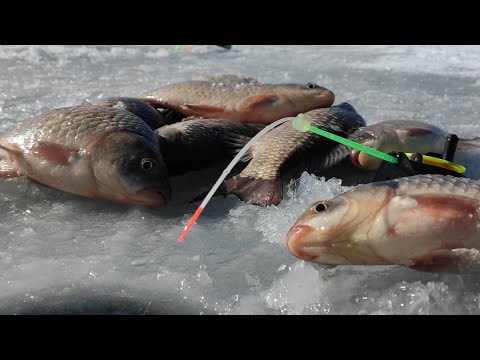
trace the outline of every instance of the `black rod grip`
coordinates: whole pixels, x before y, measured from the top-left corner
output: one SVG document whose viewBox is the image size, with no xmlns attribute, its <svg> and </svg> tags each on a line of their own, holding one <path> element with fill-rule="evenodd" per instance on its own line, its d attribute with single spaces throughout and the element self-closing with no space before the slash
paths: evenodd
<svg viewBox="0 0 480 360">
<path fill-rule="evenodd" d="M 449 134 L 447 137 L 442 157 L 443 159 L 448 161 L 453 162 L 454 157 L 459 139 L 457 135 L 453 134 Z"/>
</svg>

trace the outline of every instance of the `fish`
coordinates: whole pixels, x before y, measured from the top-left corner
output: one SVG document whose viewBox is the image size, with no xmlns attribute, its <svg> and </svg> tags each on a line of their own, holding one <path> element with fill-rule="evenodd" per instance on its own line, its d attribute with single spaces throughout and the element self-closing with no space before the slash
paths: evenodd
<svg viewBox="0 0 480 360">
<path fill-rule="evenodd" d="M 290 169 L 292 174 L 299 174 L 304 170 L 314 173 L 333 166 L 338 163 L 349 155 L 350 149 L 331 140 L 310 132 L 300 132 L 292 127 L 292 119 L 266 133 L 247 153 L 241 161 L 250 161 L 241 173 L 226 180 L 220 191 L 226 194 L 234 194 L 247 203 L 264 206 L 277 205 L 281 202 L 283 195 L 282 175 L 287 174 Z M 343 103 L 327 108 L 316 109 L 305 113 L 314 119 L 312 125 L 340 136 L 345 137 L 358 128 L 366 124 L 363 118 L 349 103 Z"/>
<path fill-rule="evenodd" d="M 188 117 L 193 117 L 225 119 L 242 123 L 254 123 L 269 124 L 284 117 L 295 116 L 300 113 L 319 108 L 332 106 L 335 97 L 332 91 L 314 83 L 302 84 L 263 84 L 251 78 L 239 77 L 232 75 L 222 75 L 215 77 L 206 77 L 207 80 L 193 80 L 170 84 L 156 90 L 150 91 L 143 95 L 142 99 L 154 107 L 171 109 Z"/>
<path fill-rule="evenodd" d="M 55 109 L 36 117 L 14 129 L 0 138 L 0 178 L 5 179 L 20 176 L 24 176 L 36 183 L 74 194 L 92 198 L 101 198 L 122 203 L 152 207 L 157 207 L 169 202 L 171 190 L 166 166 L 160 152 L 157 135 L 142 119 L 121 108 L 92 105 L 81 105 Z"/>
<path fill-rule="evenodd" d="M 329 200 L 318 201 L 309 206 L 297 220 L 286 236 L 286 244 L 289 251 L 295 256 L 306 261 L 327 265 L 398 265 L 422 271 L 433 272 L 476 272 L 480 270 L 480 182 L 472 179 L 434 174 L 436 175 L 418 175 L 357 186 Z"/>
<path fill-rule="evenodd" d="M 102 99 L 91 101 L 87 101 L 87 104 L 91 104 L 96 105 L 103 106 L 120 108 L 128 111 L 132 113 L 140 118 L 153 130 L 161 127 L 167 124 L 163 113 L 159 111 L 147 103 L 138 98 L 126 97 L 108 97 Z"/>
<path fill-rule="evenodd" d="M 238 150 L 242 148 L 246 143 L 262 129 L 266 125 L 260 124 L 242 124 L 228 120 L 222 119 L 191 119 L 191 120 L 164 126 L 154 131 L 159 136 L 159 144 L 162 155 L 166 163 L 171 176 L 181 174 L 204 167 L 212 163 L 233 158 Z"/>
<path fill-rule="evenodd" d="M 434 153 L 442 155 L 447 138 L 449 133 L 433 125 L 424 122 L 409 120 L 390 120 L 359 128 L 349 136 L 349 139 L 383 152 L 388 153 L 394 151 L 399 152 L 422 153 L 420 154 Z M 369 170 L 377 170 L 382 160 L 367 154 L 358 150 L 352 150 L 350 157 L 353 164 L 360 169 Z M 458 143 L 458 149 L 463 150 L 475 148 L 479 148 L 478 141 L 480 138 L 473 138 L 471 139 L 460 139 Z"/>
</svg>

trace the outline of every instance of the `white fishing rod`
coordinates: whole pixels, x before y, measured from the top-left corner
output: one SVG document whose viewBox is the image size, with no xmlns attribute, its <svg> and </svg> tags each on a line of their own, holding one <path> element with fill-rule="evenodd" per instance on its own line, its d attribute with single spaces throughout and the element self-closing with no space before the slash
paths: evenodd
<svg viewBox="0 0 480 360">
<path fill-rule="evenodd" d="M 230 173 L 233 168 L 239 161 L 242 157 L 250 148 L 253 145 L 264 135 L 269 131 L 278 126 L 290 120 L 294 120 L 296 117 L 288 117 L 276 121 L 270 124 L 263 129 L 252 138 L 239 152 L 224 170 L 221 175 L 211 189 L 193 215 L 185 227 L 182 233 L 178 239 L 178 242 L 182 242 L 206 206 L 226 177 Z"/>
</svg>

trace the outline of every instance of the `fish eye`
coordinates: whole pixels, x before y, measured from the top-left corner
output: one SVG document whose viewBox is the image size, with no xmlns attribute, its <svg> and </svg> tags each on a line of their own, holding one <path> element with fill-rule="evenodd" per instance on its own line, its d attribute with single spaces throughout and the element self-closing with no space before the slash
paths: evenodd
<svg viewBox="0 0 480 360">
<path fill-rule="evenodd" d="M 311 83 L 307 83 L 307 88 L 311 89 L 318 88 L 320 87 L 316 84 L 314 83 L 309 82 Z"/>
<path fill-rule="evenodd" d="M 314 209 L 316 213 L 317 212 L 321 212 L 326 210 L 327 208 L 326 204 L 322 203 L 320 203 L 316 205 Z"/>
<path fill-rule="evenodd" d="M 146 171 L 150 171 L 154 166 L 154 161 L 153 159 L 145 158 L 141 160 L 140 166 L 142 170 Z"/>
</svg>

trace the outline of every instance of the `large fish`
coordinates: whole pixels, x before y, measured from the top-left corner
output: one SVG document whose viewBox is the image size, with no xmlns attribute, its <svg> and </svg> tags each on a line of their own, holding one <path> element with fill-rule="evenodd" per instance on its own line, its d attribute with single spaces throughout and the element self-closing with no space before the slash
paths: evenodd
<svg viewBox="0 0 480 360">
<path fill-rule="evenodd" d="M 320 201 L 312 205 L 302 214 L 288 233 L 286 240 L 289 251 L 301 259 L 327 265 L 401 265 L 425 271 L 456 272 L 480 270 L 480 182 L 471 179 L 439 175 L 417 175 L 415 176 L 358 186 L 330 200 Z"/>
<path fill-rule="evenodd" d="M 242 123 L 259 123 L 268 124 L 285 117 L 292 116 L 318 108 L 331 106 L 334 101 L 334 95 L 332 91 L 312 83 L 303 85 L 297 84 L 262 84 L 250 78 L 244 78 L 231 75 L 223 75 L 215 77 L 208 77 L 204 80 L 194 80 L 171 84 L 154 91 L 149 92 L 144 95 L 145 101 L 158 108 L 167 108 L 191 117 L 197 117 L 227 119 Z"/>
<path fill-rule="evenodd" d="M 420 153 L 425 154 L 431 152 L 442 155 L 448 134 L 449 133 L 433 125 L 419 121 L 399 120 L 394 120 L 390 121 L 386 121 L 360 128 L 349 136 L 350 139 L 383 152 L 388 153 L 393 151 L 402 152 Z M 382 160 L 357 150 L 352 150 L 351 157 L 353 164 L 359 168 L 367 170 L 374 170 L 378 168 Z M 472 139 L 460 139 L 458 145 L 458 149 L 467 149 L 479 146 L 474 142 L 480 138 Z"/>
<path fill-rule="evenodd" d="M 151 128 L 140 118 L 125 110 L 117 108 L 93 105 L 85 105 L 55 109 L 32 120 L 0 138 L 0 178 L 24 176 L 35 182 L 64 191 L 92 198 L 102 198 L 129 204 L 135 204 L 153 207 L 166 203 L 170 197 L 170 186 L 166 167 L 159 151 L 158 138 Z"/>
<path fill-rule="evenodd" d="M 283 197 L 282 175 L 290 169 L 295 173 L 300 173 L 304 170 L 315 173 L 337 164 L 349 154 L 350 150 L 333 141 L 310 132 L 301 132 L 292 128 L 292 121 L 288 121 L 275 128 L 261 138 L 249 151 L 243 159 L 245 161 L 251 160 L 245 169 L 238 175 L 231 178 L 225 182 L 223 192 L 235 194 L 241 199 L 253 204 L 266 206 L 279 203 Z M 365 125 L 365 121 L 349 103 L 344 103 L 332 107 L 313 110 L 306 113 L 314 119 L 312 125 L 344 137 L 361 126 Z"/>
<path fill-rule="evenodd" d="M 261 124 L 241 124 L 232 121 L 220 119 L 193 119 L 188 121 L 167 125 L 155 130 L 159 137 L 160 149 L 168 168 L 170 175 L 180 174 L 206 166 L 218 161 L 231 159 L 240 148 L 262 129 L 265 126 Z"/>
</svg>

